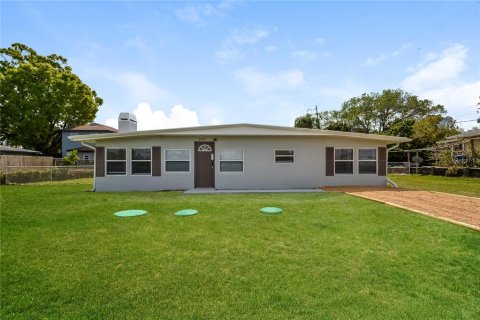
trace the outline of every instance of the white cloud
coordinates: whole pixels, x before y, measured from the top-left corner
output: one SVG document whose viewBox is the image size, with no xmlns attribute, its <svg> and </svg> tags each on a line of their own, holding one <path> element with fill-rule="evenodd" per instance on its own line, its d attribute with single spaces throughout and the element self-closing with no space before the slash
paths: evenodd
<svg viewBox="0 0 480 320">
<path fill-rule="evenodd" d="M 410 48 L 412 46 L 411 43 L 405 43 L 407 44 L 403 44 L 400 48 L 396 50 L 391 53 L 383 53 L 377 56 L 373 57 L 369 57 L 363 64 L 367 66 L 373 66 L 385 61 L 386 61 L 399 56 L 404 52 Z"/>
<path fill-rule="evenodd" d="M 235 77 L 238 80 L 242 83 L 246 91 L 252 94 L 256 94 L 281 90 L 299 88 L 304 82 L 304 77 L 303 72 L 299 70 L 295 70 L 273 73 L 269 73 L 258 71 L 253 68 L 246 68 L 236 72 Z"/>
<path fill-rule="evenodd" d="M 466 116 L 471 119 L 475 114 L 476 103 L 478 102 L 478 97 L 480 93 L 480 81 L 470 83 L 462 82 L 441 86 L 437 88 L 433 88 L 420 92 L 422 98 L 427 98 L 432 100 L 436 103 L 441 104 L 446 106 L 452 114 L 467 114 L 469 109 L 471 116 Z"/>
<path fill-rule="evenodd" d="M 176 15 L 178 19 L 184 22 L 200 25 L 205 23 L 207 18 L 216 17 L 220 17 L 223 15 L 222 11 L 212 4 L 208 3 L 198 3 L 196 4 L 190 4 L 176 11 Z"/>
<path fill-rule="evenodd" d="M 170 98 L 169 94 L 149 79 L 144 74 L 137 72 L 122 72 L 122 73 L 115 75 L 115 77 L 111 79 L 116 83 L 122 87 L 129 98 L 129 100 L 135 103 L 138 103 L 142 101 L 151 101 L 154 103 L 162 103 Z"/>
<path fill-rule="evenodd" d="M 276 51 L 277 49 L 277 47 L 270 45 L 269 46 L 265 46 L 264 50 L 267 52 L 271 53 Z"/>
<path fill-rule="evenodd" d="M 128 47 L 134 48 L 140 50 L 144 50 L 149 47 L 145 44 L 145 43 L 143 39 L 140 37 L 137 37 L 130 39 L 125 42 L 125 45 Z"/>
<path fill-rule="evenodd" d="M 218 60 L 225 61 L 231 61 L 240 60 L 245 58 L 245 53 L 244 53 L 237 48 L 235 47 L 223 47 L 223 48 L 215 52 L 215 56 Z"/>
<path fill-rule="evenodd" d="M 305 60 L 314 60 L 317 58 L 317 54 L 313 52 L 306 50 L 298 50 L 291 53 L 292 58 L 293 57 L 298 58 Z"/>
<path fill-rule="evenodd" d="M 145 130 L 163 129 L 170 128 L 185 127 L 198 126 L 199 124 L 197 113 L 181 105 L 176 105 L 170 109 L 168 114 L 161 110 L 152 110 L 151 106 L 147 103 L 143 102 L 138 104 L 136 108 L 131 112 L 136 115 L 138 127 L 136 128 L 140 131 Z M 113 127 L 118 128 L 118 122 L 117 118 L 108 118 L 105 124 Z"/>
<path fill-rule="evenodd" d="M 203 123 L 205 123 L 209 125 L 218 125 L 224 123 L 224 111 L 229 109 L 224 108 L 217 104 L 213 103 L 210 103 L 202 107 L 199 107 L 200 112 L 199 112 L 202 124 Z"/>
<path fill-rule="evenodd" d="M 447 109 L 449 114 L 458 120 L 464 120 L 465 115 L 471 114 L 473 116 L 467 118 L 475 117 L 475 108 L 480 91 L 480 79 L 468 80 L 462 78 L 462 73 L 466 68 L 466 63 L 468 55 L 468 48 L 460 44 L 454 44 L 449 47 L 440 53 L 429 52 L 425 57 L 426 63 L 419 65 L 414 73 L 401 82 L 402 89 L 415 94 L 421 98 L 430 99 L 435 103 L 444 105 Z"/>
<path fill-rule="evenodd" d="M 324 38 L 318 37 L 315 40 L 314 38 L 314 43 L 318 45 L 322 45 L 327 41 Z"/>
<path fill-rule="evenodd" d="M 270 35 L 270 33 L 267 29 L 263 28 L 257 28 L 253 29 L 247 28 L 242 29 L 238 29 L 233 31 L 229 40 L 227 41 L 240 45 L 253 44 Z"/>
<path fill-rule="evenodd" d="M 228 0 L 212 3 L 200 3 L 188 4 L 181 8 L 176 11 L 176 17 L 180 20 L 184 22 L 194 24 L 200 26 L 207 24 L 209 19 L 217 18 L 221 18 L 225 16 L 226 12 L 233 9 L 239 2 L 234 0 Z"/>
<path fill-rule="evenodd" d="M 402 82 L 402 87 L 407 90 L 414 91 L 423 90 L 429 88 L 434 88 L 456 79 L 465 67 L 465 61 L 467 54 L 467 48 L 464 46 L 459 44 L 455 44 L 442 52 L 437 59 L 433 58 L 433 54 L 429 52 L 429 57 L 435 60 L 424 65 L 417 71 Z"/>
<path fill-rule="evenodd" d="M 225 61 L 230 60 L 239 60 L 245 58 L 245 54 L 242 49 L 246 46 L 255 44 L 270 35 L 270 31 L 268 29 L 261 27 L 255 28 L 247 28 L 237 29 L 233 30 L 223 43 L 220 49 L 215 52 L 215 56 L 217 59 Z"/>
<path fill-rule="evenodd" d="M 386 60 L 387 57 L 383 54 L 377 57 L 371 57 L 367 59 L 364 63 L 365 65 L 369 65 L 370 66 L 375 65 L 385 60 Z"/>
</svg>

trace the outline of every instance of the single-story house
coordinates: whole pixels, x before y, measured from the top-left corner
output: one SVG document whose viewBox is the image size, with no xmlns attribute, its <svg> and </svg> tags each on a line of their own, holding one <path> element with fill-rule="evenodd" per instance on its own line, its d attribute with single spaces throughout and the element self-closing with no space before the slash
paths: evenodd
<svg viewBox="0 0 480 320">
<path fill-rule="evenodd" d="M 338 185 L 362 185 L 385 186 L 387 182 L 387 145 L 411 141 L 407 138 L 392 136 L 250 124 L 223 125 L 86 135 L 72 136 L 71 140 L 95 149 L 95 167 L 94 190 L 99 191 L 184 190 L 195 188 L 208 188 L 237 190 L 254 189 L 299 189 Z"/>
</svg>

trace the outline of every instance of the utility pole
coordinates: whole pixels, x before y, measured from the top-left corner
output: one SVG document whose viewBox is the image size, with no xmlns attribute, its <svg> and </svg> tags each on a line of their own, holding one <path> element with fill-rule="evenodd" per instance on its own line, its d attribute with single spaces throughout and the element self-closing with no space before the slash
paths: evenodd
<svg viewBox="0 0 480 320">
<path fill-rule="evenodd" d="M 320 129 L 320 122 L 318 108 L 316 104 L 314 109 L 307 109 L 307 114 L 310 111 L 315 111 L 316 121 L 316 125 L 317 129 Z"/>
<path fill-rule="evenodd" d="M 479 114 L 480 112 L 480 95 L 479 98 L 479 102 L 477 104 L 477 114 Z M 478 119 L 477 117 L 477 123 L 479 123 L 480 125 L 480 115 Z"/>
</svg>

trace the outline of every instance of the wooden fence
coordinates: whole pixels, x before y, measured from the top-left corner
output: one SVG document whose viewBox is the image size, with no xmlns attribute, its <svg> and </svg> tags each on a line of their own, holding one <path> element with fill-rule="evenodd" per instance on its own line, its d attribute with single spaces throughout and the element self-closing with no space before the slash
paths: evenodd
<svg viewBox="0 0 480 320">
<path fill-rule="evenodd" d="M 15 166 L 19 167 L 23 166 L 27 167 L 28 166 L 53 166 L 53 157 L 37 156 L 28 156 L 6 155 L 0 155 L 0 172 L 5 172 L 7 166 Z"/>
</svg>

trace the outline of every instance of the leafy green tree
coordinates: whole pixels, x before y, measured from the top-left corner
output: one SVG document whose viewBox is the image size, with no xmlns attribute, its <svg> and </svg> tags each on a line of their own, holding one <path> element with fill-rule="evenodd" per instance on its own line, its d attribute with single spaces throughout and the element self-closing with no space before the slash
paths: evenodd
<svg viewBox="0 0 480 320">
<path fill-rule="evenodd" d="M 454 119 L 450 117 L 443 117 L 439 115 L 429 116 L 416 121 L 412 127 L 413 134 L 411 136 L 417 143 L 421 144 L 423 148 L 428 147 L 434 146 L 437 142 L 442 140 L 449 136 L 451 136 L 459 133 L 460 131 Z"/>
<path fill-rule="evenodd" d="M 59 156 L 61 146 L 61 131 L 66 128 L 83 124 L 93 121 L 100 105 L 104 102 L 92 89 L 82 82 L 78 76 L 73 73 L 65 58 L 55 54 L 47 56 L 42 56 L 24 44 L 14 43 L 8 48 L 0 48 L 0 139 L 6 139 L 10 144 L 40 151 L 45 155 Z"/>
<path fill-rule="evenodd" d="M 432 101 L 425 99 L 420 99 L 416 96 L 403 91 L 399 89 L 393 90 L 385 90 L 380 93 L 365 93 L 358 97 L 351 98 L 343 103 L 340 110 L 325 111 L 320 114 L 320 119 L 319 128 L 325 129 L 347 131 L 366 133 L 387 133 L 391 128 L 395 128 L 392 132 L 407 124 L 411 120 L 415 121 L 424 117 L 435 115 L 440 115 L 445 113 L 445 108 L 441 105 L 435 105 Z"/>
<path fill-rule="evenodd" d="M 353 98 L 343 103 L 341 111 L 342 118 L 351 123 L 354 131 L 368 133 L 383 133 L 394 125 L 407 119 L 420 119 L 427 116 L 434 115 L 440 115 L 446 113 L 445 108 L 441 105 L 435 105 L 432 101 L 425 99 L 420 99 L 416 96 L 403 91 L 399 89 L 394 90 L 385 90 L 381 93 L 377 93 L 363 94 L 362 96 Z"/>
<path fill-rule="evenodd" d="M 302 128 L 319 129 L 316 119 L 313 118 L 312 115 L 307 113 L 307 114 L 304 115 L 296 118 L 294 122 L 294 126 L 298 128 Z"/>
</svg>

